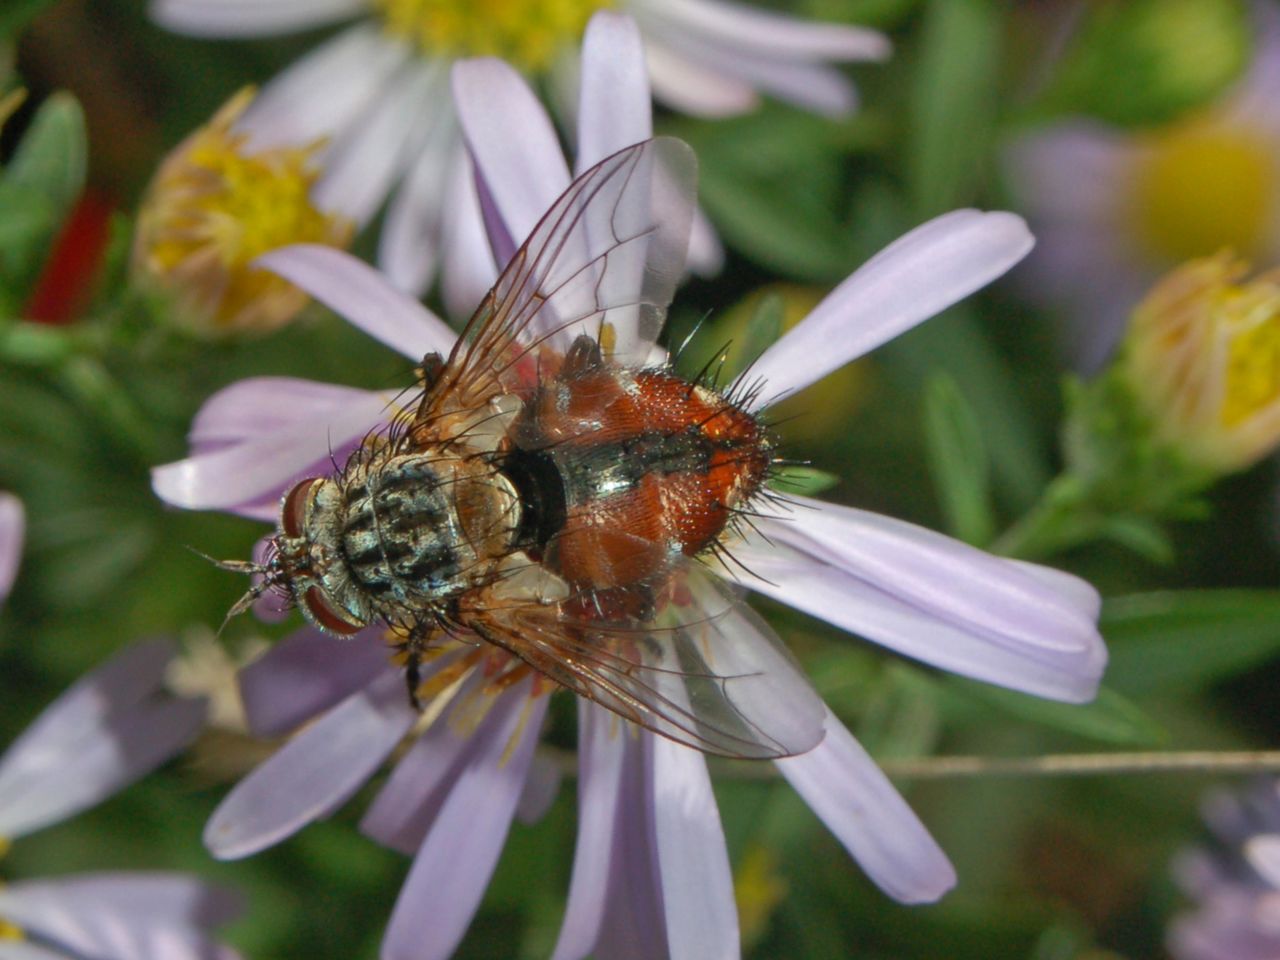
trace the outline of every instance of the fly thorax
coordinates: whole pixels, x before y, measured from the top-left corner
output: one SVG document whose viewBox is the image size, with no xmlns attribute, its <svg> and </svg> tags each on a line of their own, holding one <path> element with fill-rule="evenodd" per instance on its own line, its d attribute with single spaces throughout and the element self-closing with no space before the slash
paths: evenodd
<svg viewBox="0 0 1280 960">
<path fill-rule="evenodd" d="M 507 481 L 478 457 L 458 458 L 430 451 L 392 457 L 363 467 L 345 486 L 345 520 L 340 540 L 352 581 L 384 617 L 411 616 L 423 613 L 425 607 L 460 593 L 482 581 L 493 561 L 509 550 L 519 518 L 519 502 Z"/>
</svg>

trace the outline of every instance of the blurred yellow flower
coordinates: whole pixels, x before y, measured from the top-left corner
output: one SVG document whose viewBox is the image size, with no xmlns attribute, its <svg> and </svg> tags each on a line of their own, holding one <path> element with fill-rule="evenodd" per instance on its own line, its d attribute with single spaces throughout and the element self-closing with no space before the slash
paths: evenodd
<svg viewBox="0 0 1280 960">
<path fill-rule="evenodd" d="M 1247 467 L 1280 444 L 1280 271 L 1272 271 L 1245 282 L 1250 266 L 1225 251 L 1215 256 L 1191 261 L 1161 279 L 1133 312 L 1122 361 L 1125 377 L 1156 426 L 1157 437 L 1175 446 L 1195 464 L 1223 474 Z"/>
<path fill-rule="evenodd" d="M 310 194 L 320 172 L 315 158 L 321 143 L 248 151 L 248 135 L 236 129 L 236 122 L 254 98 L 249 88 L 233 97 L 206 126 L 193 133 L 164 160 L 149 187 L 139 213 L 132 258 L 134 276 L 174 293 L 180 304 L 178 322 L 206 335 L 265 333 L 287 324 L 309 300 L 302 291 L 270 272 L 250 265 L 262 253 L 288 244 L 310 242 L 345 247 L 354 235 L 353 222 L 315 208 Z"/>
<path fill-rule="evenodd" d="M 491 55 L 499 57 L 524 70 L 534 71 L 547 69 L 565 49 L 572 48 L 583 34 L 588 20 L 595 11 L 614 6 L 614 0 L 372 0 L 372 5 L 381 13 L 387 31 L 411 42 L 425 53 L 455 57 Z"/>
</svg>

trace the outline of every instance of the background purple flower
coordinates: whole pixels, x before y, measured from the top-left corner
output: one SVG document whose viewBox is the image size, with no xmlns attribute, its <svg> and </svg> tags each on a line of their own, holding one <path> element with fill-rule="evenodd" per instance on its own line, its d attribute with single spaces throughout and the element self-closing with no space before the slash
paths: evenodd
<svg viewBox="0 0 1280 960">
<path fill-rule="evenodd" d="M 103 801 L 168 760 L 197 736 L 205 721 L 205 702 L 174 698 L 163 693 L 164 673 L 175 652 L 171 643 L 156 641 L 133 645 L 81 679 L 53 702 L 0 757 L 0 836 L 11 841 L 55 824 Z M 17 960 L 47 960 L 51 958 L 118 960 L 234 960 L 239 954 L 214 940 L 211 931 L 243 912 L 239 897 L 184 874 L 158 873 L 92 873 L 41 880 L 21 880 L 0 886 L 0 920 L 13 926 L 19 940 L 0 939 L 0 956 Z"/>
</svg>

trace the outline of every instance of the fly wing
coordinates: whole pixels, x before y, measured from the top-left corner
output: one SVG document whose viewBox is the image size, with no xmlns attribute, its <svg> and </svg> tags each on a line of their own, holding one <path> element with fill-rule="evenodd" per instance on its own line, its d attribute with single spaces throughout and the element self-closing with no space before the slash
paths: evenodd
<svg viewBox="0 0 1280 960">
<path fill-rule="evenodd" d="M 660 735 L 708 753 L 737 758 L 773 759 L 806 752 L 823 740 L 825 706 L 772 629 L 738 597 L 701 567 L 689 562 L 674 577 L 657 614 L 649 622 L 598 622 L 568 616 L 554 606 L 531 604 L 504 612 L 493 608 L 478 633 L 510 651 L 559 684 Z"/>
<path fill-rule="evenodd" d="M 443 369 L 423 398 L 415 419 L 430 426 L 460 411 L 478 410 L 496 396 L 526 391 L 541 378 L 549 375 L 575 338 L 584 334 L 602 343 L 606 353 L 625 365 L 648 362 L 647 349 L 659 332 L 684 266 L 694 202 L 696 164 L 690 147 L 677 139 L 660 138 L 637 143 L 603 160 L 577 178 L 538 223 L 479 306 Z"/>
</svg>

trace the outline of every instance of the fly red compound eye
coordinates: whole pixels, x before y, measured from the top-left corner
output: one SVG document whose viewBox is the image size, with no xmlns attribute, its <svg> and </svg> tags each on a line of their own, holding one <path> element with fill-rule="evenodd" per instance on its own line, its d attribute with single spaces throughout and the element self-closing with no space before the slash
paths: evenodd
<svg viewBox="0 0 1280 960">
<path fill-rule="evenodd" d="M 310 478 L 295 485 L 286 497 L 281 514 L 281 528 L 286 535 L 295 538 L 301 536 L 304 530 L 306 510 L 309 500 L 309 494 L 313 486 L 319 482 L 321 478 Z"/>
</svg>

